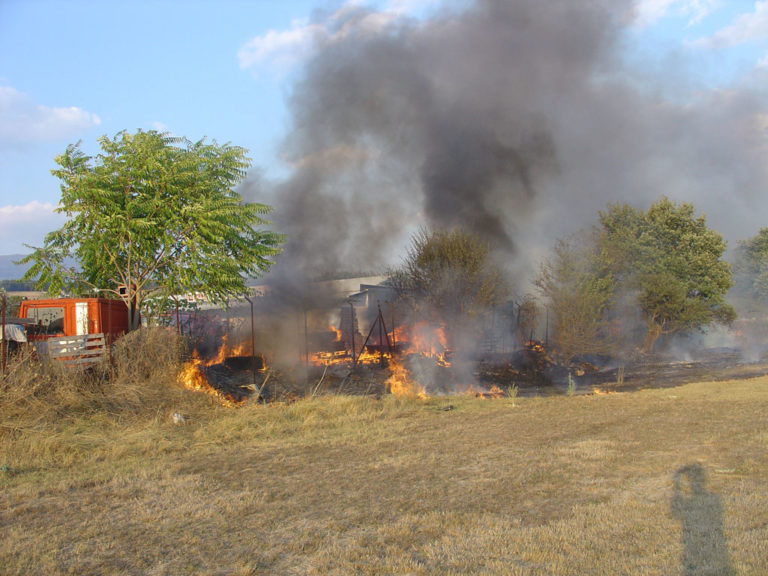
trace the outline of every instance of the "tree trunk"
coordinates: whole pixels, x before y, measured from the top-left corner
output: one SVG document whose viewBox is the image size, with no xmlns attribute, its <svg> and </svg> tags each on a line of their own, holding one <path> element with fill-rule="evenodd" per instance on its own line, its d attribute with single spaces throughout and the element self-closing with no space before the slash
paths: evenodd
<svg viewBox="0 0 768 576">
<path fill-rule="evenodd" d="M 642 350 L 644 354 L 649 354 L 653 352 L 654 345 L 663 332 L 663 327 L 652 320 L 648 323 L 648 328 L 645 336 Z"/>
<path fill-rule="evenodd" d="M 141 325 L 140 304 L 139 295 L 137 291 L 131 291 L 126 294 L 121 296 L 128 310 L 128 330 L 131 331 L 138 329 Z"/>
<path fill-rule="evenodd" d="M 140 318 L 139 309 L 134 300 L 129 303 L 129 327 L 130 331 L 137 330 L 140 326 L 141 321 Z"/>
<path fill-rule="evenodd" d="M 135 330 L 141 327 L 141 313 L 140 315 L 141 301 L 139 291 L 135 290 L 132 295 L 130 306 L 130 327 L 131 331 Z"/>
</svg>

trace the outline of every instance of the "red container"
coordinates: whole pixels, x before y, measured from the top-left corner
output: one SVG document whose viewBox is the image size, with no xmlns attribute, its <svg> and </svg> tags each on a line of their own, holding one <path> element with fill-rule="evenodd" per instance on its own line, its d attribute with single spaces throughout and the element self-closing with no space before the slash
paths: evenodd
<svg viewBox="0 0 768 576">
<path fill-rule="evenodd" d="M 25 300 L 20 303 L 19 317 L 35 321 L 27 327 L 28 339 L 33 340 L 43 340 L 53 337 L 104 333 L 108 340 L 112 341 L 128 331 L 129 325 L 128 308 L 122 300 L 99 298 L 62 298 L 58 299 Z"/>
</svg>

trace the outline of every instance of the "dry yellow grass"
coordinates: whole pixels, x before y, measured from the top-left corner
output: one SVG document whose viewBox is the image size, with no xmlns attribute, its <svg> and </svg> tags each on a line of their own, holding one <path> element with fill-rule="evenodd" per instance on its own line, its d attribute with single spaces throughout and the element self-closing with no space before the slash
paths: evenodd
<svg viewBox="0 0 768 576">
<path fill-rule="evenodd" d="M 458 397 L 417 400 L 323 397 L 293 403 L 225 408 L 182 391 L 150 416 L 126 418 L 95 411 L 3 437 L 0 477 L 0 572 L 10 574 L 496 574 L 555 575 L 612 574 L 716 574 L 765 575 L 768 570 L 768 379 L 692 384 L 677 388 L 595 396 L 492 400 Z M 177 427 L 170 418 L 174 410 L 184 414 L 187 423 Z"/>
</svg>

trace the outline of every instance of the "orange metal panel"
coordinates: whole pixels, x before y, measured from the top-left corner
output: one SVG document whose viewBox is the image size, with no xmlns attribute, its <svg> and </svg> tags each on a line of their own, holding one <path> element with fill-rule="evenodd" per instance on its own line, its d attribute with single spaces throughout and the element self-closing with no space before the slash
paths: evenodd
<svg viewBox="0 0 768 576">
<path fill-rule="evenodd" d="M 39 337 L 46 338 L 58 335 L 73 336 L 77 334 L 76 309 L 76 303 L 88 303 L 88 334 L 103 333 L 108 335 L 113 339 L 128 331 L 129 324 L 127 308 L 123 302 L 118 300 L 99 298 L 62 298 L 58 299 L 25 300 L 20 304 L 19 316 L 23 318 L 31 318 L 34 314 L 30 315 L 30 311 L 48 308 L 62 308 L 64 312 L 62 332 L 48 333 Z"/>
</svg>

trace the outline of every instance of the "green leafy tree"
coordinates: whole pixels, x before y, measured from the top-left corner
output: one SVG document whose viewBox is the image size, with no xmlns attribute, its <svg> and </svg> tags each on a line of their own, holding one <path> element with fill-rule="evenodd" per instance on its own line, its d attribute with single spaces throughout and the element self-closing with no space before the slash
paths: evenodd
<svg viewBox="0 0 768 576">
<path fill-rule="evenodd" d="M 477 343 L 483 334 L 483 325 L 487 320 L 487 313 L 506 300 L 508 288 L 502 272 L 493 260 L 490 246 L 475 234 L 459 229 L 430 231 L 423 229 L 413 236 L 401 267 L 390 275 L 390 282 L 395 288 L 413 320 L 429 322 L 444 328 L 447 345 L 457 352 L 457 366 L 462 364 L 458 357 L 471 352 L 470 342 Z"/>
<path fill-rule="evenodd" d="M 755 236 L 739 243 L 735 252 L 734 265 L 734 279 L 736 287 L 742 295 L 749 297 L 758 301 L 768 302 L 768 228 L 762 228 Z"/>
<path fill-rule="evenodd" d="M 576 354 L 605 352 L 611 346 L 607 339 L 608 313 L 614 294 L 614 279 L 599 257 L 599 248 L 592 230 L 557 241 L 550 258 L 543 263 L 535 282 L 548 307 L 552 322 L 551 342 L 559 353 L 564 364 L 568 364 Z"/>
<path fill-rule="evenodd" d="M 645 213 L 624 205 L 612 205 L 604 212 L 600 212 L 600 236 L 599 241 L 603 263 L 616 282 L 619 292 L 633 296 L 642 313 L 646 328 L 642 350 L 650 353 L 661 335 L 701 329 L 714 322 L 728 323 L 736 317 L 733 308 L 725 302 L 724 297 L 731 285 L 731 272 L 729 264 L 722 259 L 726 246 L 720 234 L 707 228 L 704 216 L 696 217 L 693 205 L 688 203 L 676 204 L 663 197 Z"/>
<path fill-rule="evenodd" d="M 540 312 L 539 307 L 533 295 L 527 294 L 520 301 L 513 304 L 516 308 L 515 321 L 515 327 L 514 331 L 517 339 L 522 345 L 530 339 L 531 339 L 538 322 Z"/>
<path fill-rule="evenodd" d="M 746 349 L 756 350 L 760 345 L 768 340 L 768 228 L 762 228 L 756 235 L 746 240 L 739 242 L 733 254 L 734 287 L 729 294 L 729 299 L 737 309 L 742 321 L 739 325 L 739 332 L 744 340 L 743 344 Z"/>
<path fill-rule="evenodd" d="M 402 266 L 392 274 L 391 281 L 401 294 L 413 299 L 417 306 L 425 306 L 432 310 L 457 317 L 463 315 L 476 315 L 504 301 L 508 291 L 501 269 L 492 262 L 490 246 L 475 235 L 462 230 L 432 231 L 422 229 L 413 237 Z"/>
<path fill-rule="evenodd" d="M 133 134 L 124 131 L 111 138 L 105 136 L 99 139 L 101 151 L 95 158 L 85 155 L 78 144 L 68 146 L 55 160 L 58 168 L 51 171 L 61 182 L 61 198 L 58 210 L 69 218 L 62 228 L 48 234 L 42 247 L 23 259 L 22 263 L 33 263 L 24 279 L 36 278 L 39 287 L 47 286 L 49 293 L 99 291 L 122 298 L 130 310 L 132 329 L 138 326 L 140 307 L 149 295 L 170 295 L 197 290 L 218 304 L 247 293 L 246 277 L 260 274 L 270 266 L 282 238 L 261 228 L 269 223 L 262 218 L 271 208 L 257 203 L 245 203 L 233 189 L 245 176 L 249 161 L 243 148 L 201 140 L 196 142 L 153 131 L 140 131 Z M 65 266 L 73 257 L 78 267 Z"/>
</svg>

